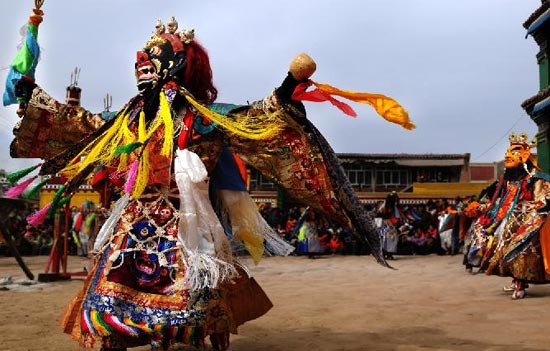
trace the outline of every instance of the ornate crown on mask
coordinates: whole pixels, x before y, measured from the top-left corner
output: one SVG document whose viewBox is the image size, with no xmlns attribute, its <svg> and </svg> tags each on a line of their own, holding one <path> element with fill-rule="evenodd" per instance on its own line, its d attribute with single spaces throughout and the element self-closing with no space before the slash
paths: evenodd
<svg viewBox="0 0 550 351">
<path fill-rule="evenodd" d="M 153 31 L 151 39 L 147 42 L 146 47 L 150 47 L 153 46 L 159 42 L 159 40 L 164 40 L 163 36 L 167 34 L 175 35 L 180 39 L 183 44 L 189 44 L 194 38 L 194 29 L 183 29 L 177 33 L 178 26 L 178 22 L 174 16 L 171 16 L 165 26 L 161 19 L 158 19 L 155 24 L 155 30 Z M 165 31 L 168 30 L 168 32 Z"/>
<path fill-rule="evenodd" d="M 523 132 L 519 134 L 519 135 L 513 132 L 509 135 L 509 139 L 510 145 L 515 145 L 517 144 L 521 145 L 526 148 L 533 148 L 537 146 L 537 141 L 536 137 L 535 137 L 529 141 L 528 140 L 528 136 L 526 132 Z"/>
</svg>

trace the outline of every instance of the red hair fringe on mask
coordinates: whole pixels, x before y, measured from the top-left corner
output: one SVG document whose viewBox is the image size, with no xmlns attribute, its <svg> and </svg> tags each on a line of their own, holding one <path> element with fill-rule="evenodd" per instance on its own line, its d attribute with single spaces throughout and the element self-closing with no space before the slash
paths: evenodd
<svg viewBox="0 0 550 351">
<path fill-rule="evenodd" d="M 208 54 L 204 48 L 195 40 L 194 40 L 185 46 L 187 57 L 187 61 L 184 76 L 183 86 L 199 101 L 206 104 L 214 102 L 217 97 L 217 90 L 213 83 L 213 76 Z"/>
</svg>

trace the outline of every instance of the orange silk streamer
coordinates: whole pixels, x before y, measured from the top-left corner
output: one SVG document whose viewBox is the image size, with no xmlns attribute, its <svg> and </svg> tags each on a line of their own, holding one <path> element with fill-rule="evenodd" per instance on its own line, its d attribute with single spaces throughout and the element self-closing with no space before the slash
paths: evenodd
<svg viewBox="0 0 550 351">
<path fill-rule="evenodd" d="M 334 98 L 328 93 L 321 90 L 317 88 L 309 91 L 306 91 L 309 86 L 314 82 L 308 81 L 298 85 L 293 92 L 292 99 L 297 100 L 303 101 L 320 102 L 328 101 L 338 108 L 347 115 L 352 117 L 356 117 L 358 115 L 356 113 L 349 105 Z"/>
<path fill-rule="evenodd" d="M 547 219 L 545 223 L 542 227 L 539 234 L 540 236 L 540 240 L 542 255 L 543 260 L 546 274 L 550 277 L 550 221 Z"/>
<path fill-rule="evenodd" d="M 341 90 L 330 85 L 318 83 L 312 81 L 313 84 L 320 90 L 328 94 L 342 97 L 359 103 L 363 103 L 371 105 L 375 109 L 378 114 L 388 121 L 394 123 L 401 125 L 405 129 L 411 130 L 417 127 L 410 121 L 408 113 L 398 102 L 393 99 L 383 95 L 360 92 L 356 92 Z"/>
</svg>

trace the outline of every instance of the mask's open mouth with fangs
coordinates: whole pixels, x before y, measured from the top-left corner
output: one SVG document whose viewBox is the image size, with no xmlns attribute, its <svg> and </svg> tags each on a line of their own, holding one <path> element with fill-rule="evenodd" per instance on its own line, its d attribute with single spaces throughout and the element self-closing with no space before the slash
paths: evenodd
<svg viewBox="0 0 550 351">
<path fill-rule="evenodd" d="M 136 63 L 136 71 L 137 86 L 140 93 L 142 93 L 149 88 L 154 87 L 159 80 L 159 76 L 157 73 L 157 69 L 153 63 L 149 59 L 148 55 L 144 52 L 138 52 L 138 59 Z"/>
</svg>

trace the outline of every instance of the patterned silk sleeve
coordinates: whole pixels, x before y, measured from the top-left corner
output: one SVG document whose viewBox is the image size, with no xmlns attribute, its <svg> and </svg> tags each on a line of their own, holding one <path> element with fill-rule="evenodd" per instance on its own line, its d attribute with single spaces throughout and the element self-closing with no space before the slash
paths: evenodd
<svg viewBox="0 0 550 351">
<path fill-rule="evenodd" d="M 60 153 L 94 132 L 105 123 L 100 114 L 93 114 L 79 106 L 74 106 L 60 103 L 49 95 L 41 88 L 37 86 L 34 89 L 26 110 L 22 118 L 13 129 L 15 138 L 12 142 L 10 148 L 10 155 L 14 158 L 39 158 L 47 160 Z"/>
<path fill-rule="evenodd" d="M 372 219 L 368 217 L 349 181 L 334 151 L 324 137 L 306 116 L 302 104 L 283 98 L 275 91 L 264 99 L 229 114 L 236 120 L 264 116 L 278 115 L 284 122 L 284 127 L 276 136 L 261 140 L 246 139 L 228 132 L 228 141 L 234 152 L 250 166 L 256 169 L 283 189 L 289 197 L 307 205 L 335 220 L 343 226 L 356 229 L 365 239 L 372 253 L 382 264 L 387 265 L 381 255 L 380 236 Z"/>
</svg>

